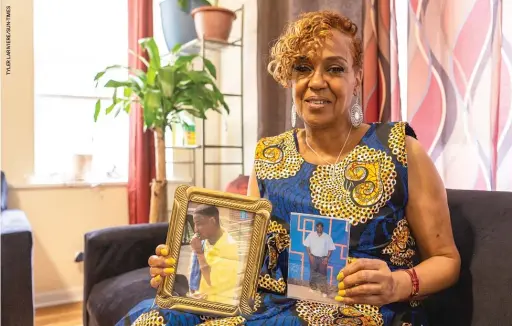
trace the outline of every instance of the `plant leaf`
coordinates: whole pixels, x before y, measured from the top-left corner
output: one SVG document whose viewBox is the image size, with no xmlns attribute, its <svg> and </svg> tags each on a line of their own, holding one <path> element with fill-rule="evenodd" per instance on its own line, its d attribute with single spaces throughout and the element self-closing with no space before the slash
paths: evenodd
<svg viewBox="0 0 512 326">
<path fill-rule="evenodd" d="M 124 103 L 120 103 L 117 105 L 117 109 L 114 115 L 114 117 L 117 117 L 120 113 L 121 111 L 124 107 Z M 123 105 L 118 105 L 121 104 Z"/>
<path fill-rule="evenodd" d="M 146 79 L 145 78 L 146 73 L 143 71 L 139 69 L 131 68 L 127 66 L 119 65 L 111 65 L 104 69 L 104 70 L 97 73 L 94 78 L 94 81 L 96 81 L 96 88 L 98 85 L 99 81 L 105 74 L 111 70 L 119 69 L 123 69 L 128 71 L 132 74 L 137 76 L 142 79 Z"/>
<path fill-rule="evenodd" d="M 159 75 L 158 80 L 159 85 L 162 92 L 163 97 L 169 98 L 172 97 L 174 91 L 175 85 L 175 68 L 171 66 L 167 66 L 160 69 L 158 75 Z"/>
<path fill-rule="evenodd" d="M 144 96 L 143 110 L 144 116 L 144 121 L 148 128 L 153 128 L 158 119 L 157 115 L 161 106 L 161 92 L 156 89 L 148 89 Z"/>
<path fill-rule="evenodd" d="M 198 56 L 193 54 L 194 55 L 189 55 L 179 56 L 174 63 L 173 66 L 176 66 L 176 68 L 183 68 L 183 67 L 188 69 L 190 67 L 187 65 L 191 64 L 191 62 Z"/>
<path fill-rule="evenodd" d="M 106 108 L 105 113 L 106 114 L 110 114 L 115 107 L 118 103 L 120 100 L 117 96 L 117 91 L 118 89 L 116 88 L 113 93 L 112 98 L 112 104 Z"/>
<path fill-rule="evenodd" d="M 178 43 L 172 48 L 171 52 L 174 54 L 178 53 L 181 49 L 182 45 L 181 43 Z"/>
<path fill-rule="evenodd" d="M 215 79 L 217 78 L 216 69 L 212 62 L 209 60 L 205 58 L 203 58 L 203 62 L 205 66 L 208 71 L 213 77 Z"/>
<path fill-rule="evenodd" d="M 181 10 L 186 12 L 188 10 L 187 3 L 190 0 L 178 0 L 178 4 Z"/>
<path fill-rule="evenodd" d="M 95 107 L 94 117 L 94 121 L 97 122 L 98 117 L 101 110 L 101 101 L 99 98 L 96 102 Z"/>
<path fill-rule="evenodd" d="M 106 115 L 107 113 L 107 115 L 111 113 L 114 108 L 117 104 L 118 103 L 112 103 L 111 105 L 106 108 L 105 113 Z"/>
<path fill-rule="evenodd" d="M 133 92 L 132 88 L 128 87 L 125 87 L 124 90 L 124 94 L 123 94 L 125 98 L 130 98 Z"/>
<path fill-rule="evenodd" d="M 94 81 L 96 81 L 102 77 L 107 71 L 114 69 L 129 69 L 129 67 L 121 65 L 115 64 L 117 65 L 112 65 L 108 66 L 103 70 L 97 73 L 94 78 Z"/>
<path fill-rule="evenodd" d="M 155 40 L 151 37 L 147 38 L 144 38 L 138 41 L 142 48 L 148 53 L 149 59 L 149 66 L 146 73 L 147 77 L 146 83 L 150 86 L 154 86 L 158 70 L 161 68 L 160 54 L 157 46 Z"/>
<path fill-rule="evenodd" d="M 131 49 L 129 49 L 129 53 L 136 57 L 137 58 L 147 67 L 149 67 L 150 63 L 146 60 L 147 59 L 137 53 Z"/>
<path fill-rule="evenodd" d="M 129 100 L 131 101 L 125 101 L 124 106 L 124 110 L 126 113 L 130 113 L 131 107 L 131 106 L 133 103 L 133 101 Z"/>
<path fill-rule="evenodd" d="M 160 55 L 158 47 L 154 39 L 155 38 L 150 37 L 148 38 L 144 38 L 140 40 L 139 39 L 139 43 L 145 51 L 147 51 L 149 58 L 149 66 L 152 67 L 157 70 L 161 67 Z"/>
<path fill-rule="evenodd" d="M 125 87 L 129 87 L 133 85 L 132 84 L 130 81 L 125 81 L 109 80 L 104 86 L 104 87 L 111 88 Z"/>
</svg>

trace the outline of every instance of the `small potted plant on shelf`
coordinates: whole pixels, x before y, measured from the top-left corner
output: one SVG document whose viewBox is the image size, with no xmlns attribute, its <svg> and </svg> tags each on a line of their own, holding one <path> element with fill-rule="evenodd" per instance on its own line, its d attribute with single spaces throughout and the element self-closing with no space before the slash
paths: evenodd
<svg viewBox="0 0 512 326">
<path fill-rule="evenodd" d="M 184 113 L 200 119 L 207 119 L 206 113 L 210 110 L 220 113 L 224 110 L 229 114 L 229 108 L 225 101 L 222 93 L 215 84 L 216 74 L 216 69 L 212 62 L 198 54 L 180 55 L 181 45 L 175 46 L 171 52 L 172 59 L 168 65 L 163 66 L 158 48 L 153 38 L 145 38 L 138 41 L 143 50 L 147 52 L 149 60 L 142 57 L 138 57 L 146 67 L 146 72 L 139 69 L 117 65 L 109 66 L 95 75 L 96 87 L 106 73 L 115 69 L 125 69 L 129 72 L 127 80 L 116 80 L 110 79 L 102 86 L 114 89 L 112 99 L 105 108 L 99 99 L 95 104 L 94 121 L 98 119 L 101 113 L 119 115 L 122 111 L 129 113 L 133 103 L 139 103 L 143 113 L 144 127 L 153 130 L 155 135 L 156 177 L 152 182 L 151 187 L 150 222 L 165 221 L 167 212 L 167 184 L 165 152 L 165 133 L 166 127 L 171 128 L 176 125 L 187 126 L 187 121 L 184 117 Z M 200 70 L 194 70 L 192 64 L 195 59 L 201 60 L 206 69 Z"/>
<path fill-rule="evenodd" d="M 236 18 L 236 13 L 233 11 L 218 5 L 220 1 L 216 0 L 203 0 L 206 1 L 211 5 L 200 6 L 192 10 L 191 14 L 194 19 L 196 32 L 199 39 L 209 40 L 223 42 L 227 42 L 231 32 L 233 22 Z M 186 2 L 192 0 L 179 0 L 180 8 L 185 9 Z"/>
<path fill-rule="evenodd" d="M 185 44 L 197 38 L 194 20 L 191 14 L 193 9 L 203 6 L 210 6 L 209 2 L 206 0 L 159 0 L 160 12 L 162 28 L 168 52 L 177 44 Z"/>
</svg>

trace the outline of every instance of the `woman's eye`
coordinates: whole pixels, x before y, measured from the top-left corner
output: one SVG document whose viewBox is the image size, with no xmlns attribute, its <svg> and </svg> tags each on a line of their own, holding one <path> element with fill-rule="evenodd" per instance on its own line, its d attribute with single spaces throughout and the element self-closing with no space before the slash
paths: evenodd
<svg viewBox="0 0 512 326">
<path fill-rule="evenodd" d="M 307 72 L 311 70 L 310 67 L 309 67 L 305 65 L 295 65 L 294 68 L 295 71 L 300 72 Z"/>
<path fill-rule="evenodd" d="M 341 73 L 345 72 L 345 68 L 337 66 L 329 68 L 329 71 L 335 73 Z"/>
</svg>

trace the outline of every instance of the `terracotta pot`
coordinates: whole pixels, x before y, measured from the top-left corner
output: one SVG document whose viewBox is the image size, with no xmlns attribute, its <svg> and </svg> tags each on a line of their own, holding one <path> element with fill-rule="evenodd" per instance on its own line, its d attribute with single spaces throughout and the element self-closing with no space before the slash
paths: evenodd
<svg viewBox="0 0 512 326">
<path fill-rule="evenodd" d="M 204 6 L 195 9 L 190 13 L 194 19 L 196 32 L 199 39 L 212 40 L 226 42 L 230 35 L 233 21 L 236 19 L 236 13 L 228 9 L 214 6 Z"/>
</svg>

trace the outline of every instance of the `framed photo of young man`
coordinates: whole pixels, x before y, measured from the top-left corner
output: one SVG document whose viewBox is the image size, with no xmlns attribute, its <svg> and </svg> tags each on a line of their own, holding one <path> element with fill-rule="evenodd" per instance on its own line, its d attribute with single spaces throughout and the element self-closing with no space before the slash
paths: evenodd
<svg viewBox="0 0 512 326">
<path fill-rule="evenodd" d="M 182 185 L 176 188 L 166 243 L 170 250 L 170 256 L 176 260 L 176 273 L 165 278 L 157 292 L 156 303 L 162 308 L 179 310 L 213 316 L 236 316 L 242 314 L 247 315 L 253 312 L 259 272 L 263 260 L 265 237 L 270 218 L 271 208 L 270 202 L 264 199 Z"/>
</svg>

